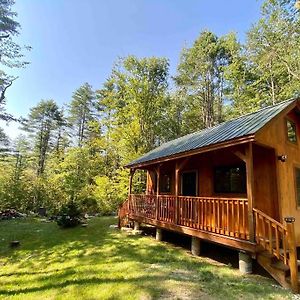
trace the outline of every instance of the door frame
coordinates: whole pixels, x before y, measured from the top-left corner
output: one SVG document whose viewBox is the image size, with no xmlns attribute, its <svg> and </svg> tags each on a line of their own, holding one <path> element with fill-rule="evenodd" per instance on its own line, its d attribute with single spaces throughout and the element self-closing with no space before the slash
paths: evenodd
<svg viewBox="0 0 300 300">
<path fill-rule="evenodd" d="M 180 175 L 180 195 L 184 194 L 183 193 L 183 179 L 182 175 L 186 173 L 195 173 L 196 175 L 196 188 L 195 195 L 196 193 L 195 197 L 199 196 L 198 195 L 199 190 L 199 186 L 198 179 L 199 181 L 198 173 L 198 169 L 189 169 L 191 170 L 186 170 L 181 172 Z"/>
</svg>

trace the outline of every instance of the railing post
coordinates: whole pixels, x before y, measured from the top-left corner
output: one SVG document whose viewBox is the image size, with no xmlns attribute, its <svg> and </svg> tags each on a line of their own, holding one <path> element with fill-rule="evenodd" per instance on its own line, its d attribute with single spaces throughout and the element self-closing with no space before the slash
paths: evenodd
<svg viewBox="0 0 300 300">
<path fill-rule="evenodd" d="M 176 162 L 175 169 L 175 198 L 174 215 L 174 222 L 177 226 L 178 222 L 179 211 L 178 195 L 179 173 L 179 169 L 178 162 Z"/>
<path fill-rule="evenodd" d="M 157 178 L 156 195 L 156 212 L 155 217 L 156 215 L 156 220 L 160 219 L 159 218 L 159 200 L 160 184 L 160 165 L 159 165 L 156 170 L 157 174 Z"/>
<path fill-rule="evenodd" d="M 298 278 L 298 273 L 297 256 L 297 252 L 295 238 L 295 231 L 294 226 L 295 218 L 293 217 L 285 217 L 284 219 L 286 223 L 287 233 L 288 237 L 289 255 L 289 263 L 291 278 L 291 283 L 293 292 L 298 293 L 299 289 Z"/>
<path fill-rule="evenodd" d="M 246 148 L 246 172 L 247 188 L 248 208 L 248 217 L 249 235 L 249 239 L 252 243 L 253 242 L 255 241 L 254 220 L 253 216 L 254 200 L 254 195 L 253 191 L 254 187 L 253 164 L 253 154 L 252 143 L 249 143 L 247 147 Z"/>
</svg>

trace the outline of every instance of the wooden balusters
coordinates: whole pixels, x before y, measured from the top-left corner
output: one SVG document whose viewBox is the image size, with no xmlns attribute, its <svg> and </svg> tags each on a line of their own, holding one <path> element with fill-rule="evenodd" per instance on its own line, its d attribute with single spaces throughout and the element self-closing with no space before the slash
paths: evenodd
<svg viewBox="0 0 300 300">
<path fill-rule="evenodd" d="M 286 265 L 290 267 L 291 278 L 291 282 L 292 288 L 294 292 L 298 292 L 298 277 L 297 254 L 295 241 L 294 224 L 295 219 L 291 217 L 285 218 L 286 226 L 273 219 L 259 210 L 254 208 L 255 224 L 256 225 L 255 232 L 255 236 L 257 244 L 281 261 Z"/>
<path fill-rule="evenodd" d="M 237 238 L 242 239 L 247 239 L 249 235 L 248 226 L 248 214 L 247 210 L 248 206 L 247 199 L 236 199 L 224 198 L 202 197 L 179 196 L 171 195 L 130 195 L 129 200 L 130 212 L 133 216 L 137 216 L 179 225 Z"/>
</svg>

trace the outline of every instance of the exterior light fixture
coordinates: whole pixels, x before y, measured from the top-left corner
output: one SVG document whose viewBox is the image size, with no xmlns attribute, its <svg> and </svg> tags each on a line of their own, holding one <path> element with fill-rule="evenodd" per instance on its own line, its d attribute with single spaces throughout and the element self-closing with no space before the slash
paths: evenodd
<svg viewBox="0 0 300 300">
<path fill-rule="evenodd" d="M 285 222 L 290 223 L 294 223 L 295 222 L 295 218 L 293 217 L 287 216 L 289 217 L 286 217 L 284 218 Z"/>
<path fill-rule="evenodd" d="M 294 5 L 296 9 L 300 10 L 300 0 L 296 0 L 295 5 Z"/>
<path fill-rule="evenodd" d="M 278 158 L 278 160 L 282 161 L 280 162 L 285 162 L 287 159 L 287 155 L 279 155 Z"/>
</svg>

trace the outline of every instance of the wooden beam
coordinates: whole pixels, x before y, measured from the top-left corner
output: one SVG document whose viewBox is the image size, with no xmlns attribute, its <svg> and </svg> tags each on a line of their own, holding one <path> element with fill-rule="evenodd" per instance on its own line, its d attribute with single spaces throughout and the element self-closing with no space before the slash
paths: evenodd
<svg viewBox="0 0 300 300">
<path fill-rule="evenodd" d="M 175 168 L 175 197 L 176 195 L 174 211 L 175 217 L 175 224 L 178 224 L 179 215 L 178 217 L 179 211 L 178 212 L 179 205 L 179 201 L 178 197 L 179 193 L 179 173 L 180 169 L 178 161 L 176 161 Z"/>
<path fill-rule="evenodd" d="M 134 169 L 130 169 L 130 173 L 129 184 L 129 193 L 128 191 L 129 197 L 132 193 L 132 183 L 134 174 L 136 170 Z"/>
<path fill-rule="evenodd" d="M 168 230 L 175 231 L 179 233 L 197 237 L 206 241 L 219 244 L 232 248 L 246 251 L 254 254 L 256 251 L 256 244 L 249 241 L 244 240 L 240 240 L 232 237 L 223 236 L 219 234 L 208 232 L 202 230 L 190 228 L 161 221 L 140 217 L 130 216 L 131 219 L 137 221 L 141 223 L 145 223 L 159 227 Z"/>
<path fill-rule="evenodd" d="M 246 155 L 239 151 L 232 151 L 233 154 L 246 163 L 247 158 Z"/>
<path fill-rule="evenodd" d="M 253 210 L 254 206 L 254 184 L 253 163 L 253 146 L 251 142 L 247 145 L 246 150 L 246 155 L 245 153 L 246 159 L 246 172 L 247 188 L 248 208 L 248 219 L 249 233 L 250 241 L 253 242 L 255 241 L 254 222 Z"/>
<path fill-rule="evenodd" d="M 158 220 L 159 214 L 159 201 L 160 185 L 160 166 L 159 164 L 156 170 L 157 174 L 157 179 L 156 194 L 157 198 L 156 196 L 156 203 L 155 201 L 156 209 L 156 220 Z"/>
<path fill-rule="evenodd" d="M 297 255 L 297 251 L 295 237 L 295 232 L 294 225 L 295 219 L 292 217 L 287 217 L 285 218 L 288 237 L 289 251 L 289 263 L 291 279 L 291 283 L 292 289 L 294 293 L 299 293 L 298 272 Z"/>
</svg>

